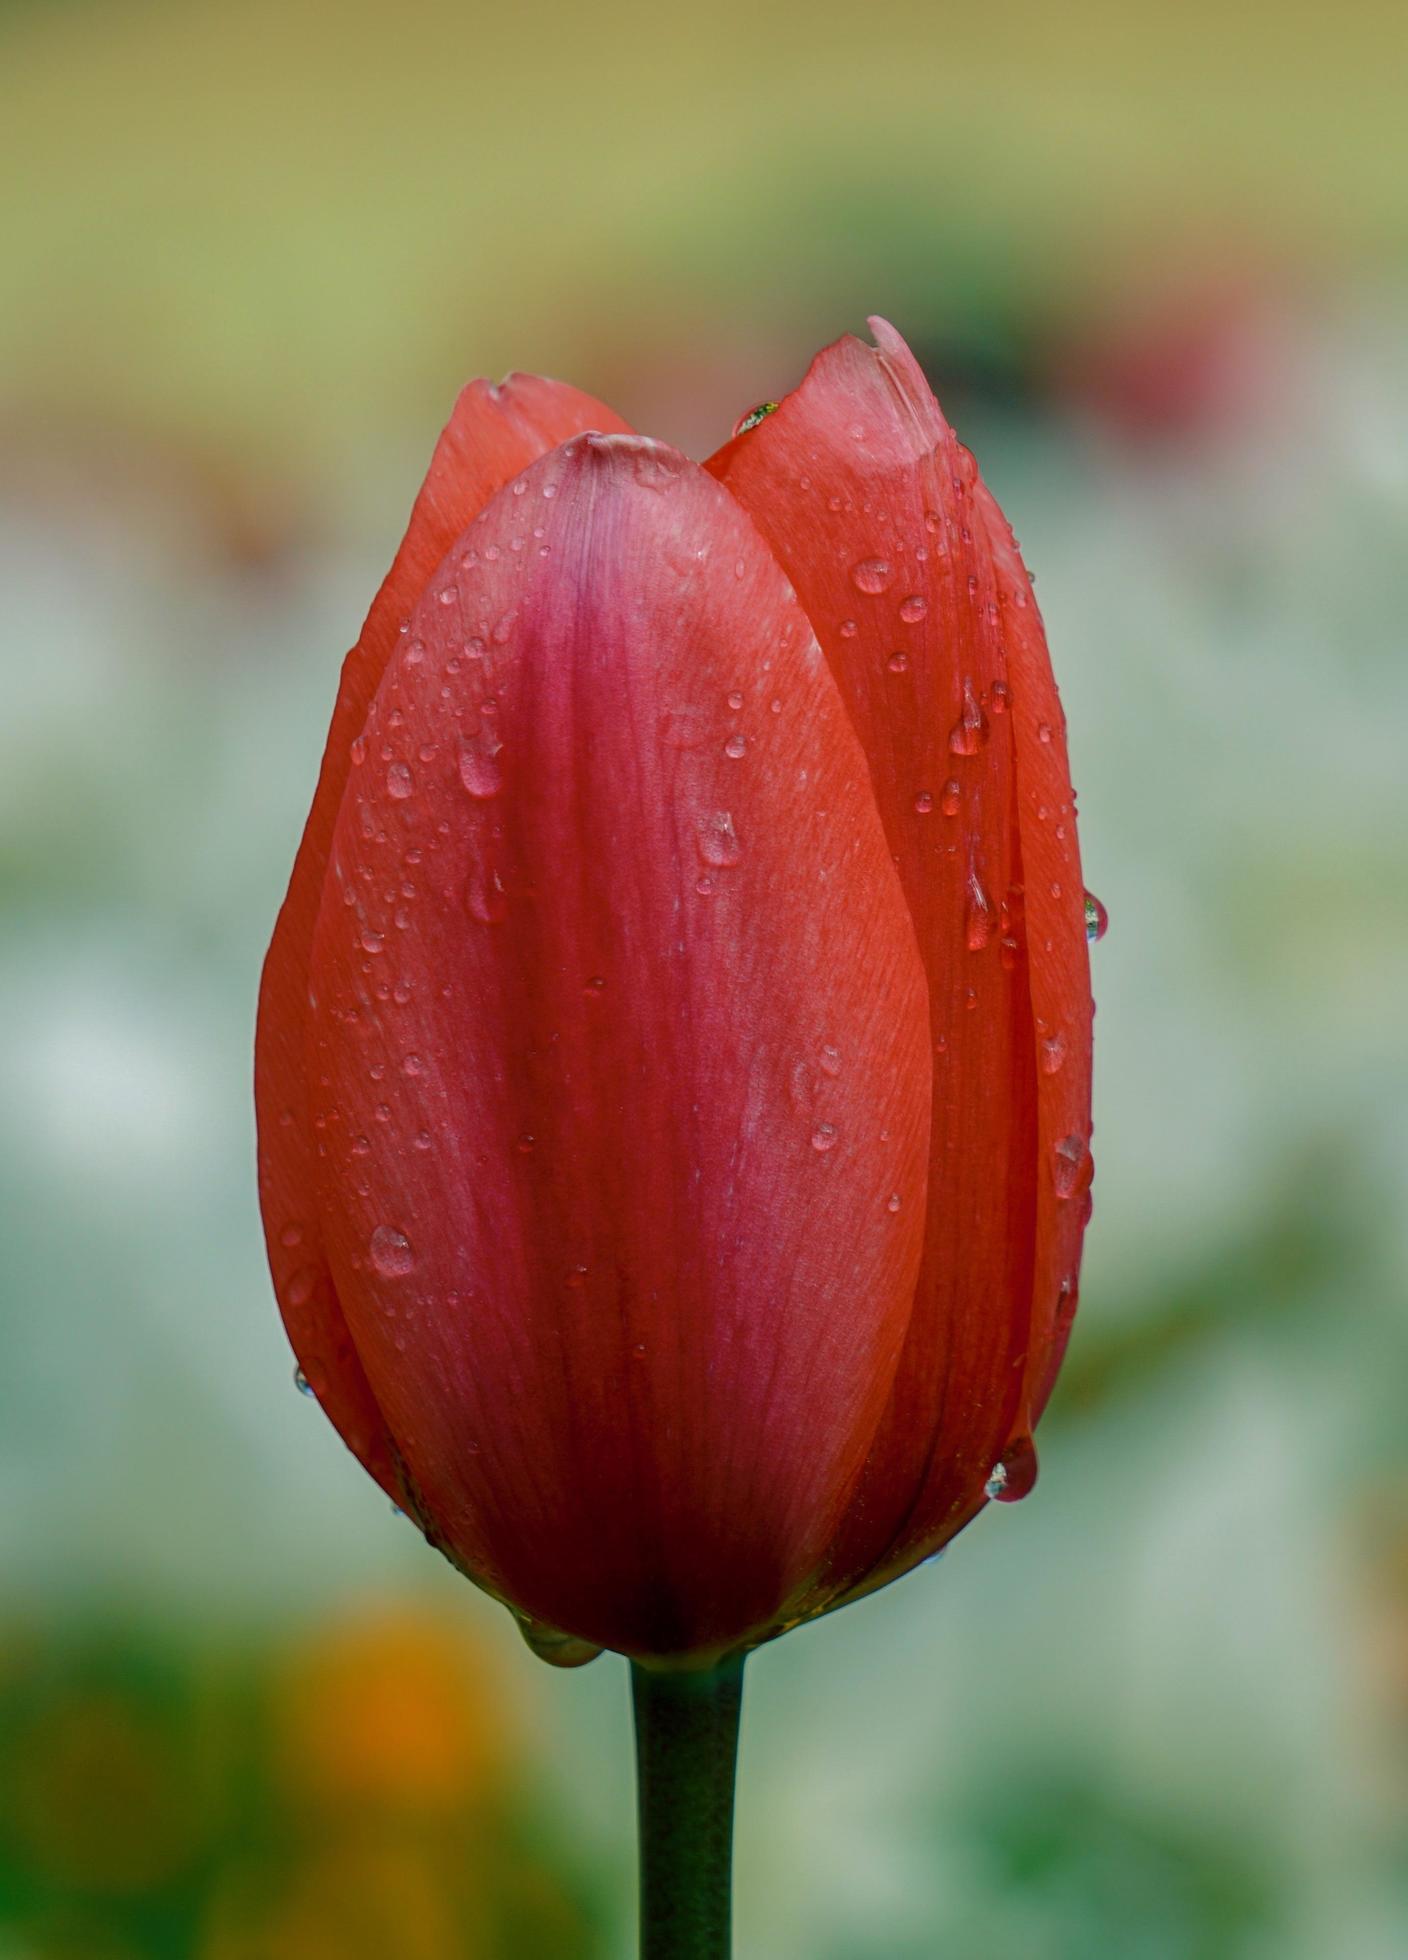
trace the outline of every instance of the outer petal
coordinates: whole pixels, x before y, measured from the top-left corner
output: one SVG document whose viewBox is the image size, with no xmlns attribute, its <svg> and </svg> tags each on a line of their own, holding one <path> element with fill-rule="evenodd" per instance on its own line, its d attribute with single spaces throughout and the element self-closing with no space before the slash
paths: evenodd
<svg viewBox="0 0 1408 1960">
<path fill-rule="evenodd" d="M 338 1290 L 373 1387 L 433 1525 L 463 1563 L 532 1617 L 600 1645 L 657 1656 L 719 1650 L 768 1625 L 813 1576 L 883 1410 L 908 1318 L 920 1250 L 930 1087 L 925 982 L 859 746 L 830 672 L 785 580 L 738 506 L 701 471 L 661 445 L 589 436 L 542 460 L 498 497 L 447 558 L 376 698 L 339 820 L 314 953 L 310 1059 L 326 1151 L 320 1204 Z"/>
<path fill-rule="evenodd" d="M 930 986 L 935 1082 L 926 1248 L 913 1320 L 890 1406 L 833 1555 L 827 1590 L 833 1596 L 869 1573 L 891 1576 L 949 1537 L 980 1507 L 989 1470 L 1028 1426 L 1032 1359 L 1047 1348 L 1062 1278 L 1073 1278 L 1080 1240 L 1070 1221 L 1080 1207 L 1056 1202 L 1052 1178 L 1079 1183 L 1086 1171 L 1052 1155 L 1057 1139 L 1089 1138 L 1088 973 L 1069 786 L 1044 639 L 1013 541 L 903 342 L 884 322 L 873 322 L 878 348 L 847 338 L 819 355 L 801 387 L 761 424 L 729 444 L 708 464 L 750 514 L 790 576 L 818 633 L 870 762 L 879 806 L 913 914 Z M 1035 1473 L 1029 1442 L 1010 1455 L 1014 1491 Z"/>
<path fill-rule="evenodd" d="M 265 964 L 260 991 L 256 1060 L 260 1193 L 272 1274 L 286 1328 L 306 1378 L 350 1447 L 390 1493 L 405 1503 L 406 1487 L 344 1320 L 323 1252 L 314 1201 L 315 1138 L 310 1128 L 304 1062 L 309 957 L 333 825 L 350 771 L 349 755 L 396 641 L 432 573 L 455 536 L 502 486 L 539 455 L 585 428 L 620 431 L 626 427 L 608 408 L 564 384 L 529 376 L 514 376 L 498 387 L 478 380 L 465 388 L 437 445 L 399 552 L 344 665 L 315 797 Z"/>
<path fill-rule="evenodd" d="M 1025 884 L 1025 925 L 1039 1074 L 1039 1158 L 1046 1172 L 1039 1181 L 1032 1337 L 1025 1380 L 1026 1418 L 1033 1424 L 1042 1413 L 1060 1367 L 1075 1311 L 1083 1234 L 1090 1215 L 1091 1156 L 1092 1002 L 1085 910 L 1065 724 L 1031 584 L 1010 526 L 985 485 L 975 484 L 975 517 L 992 555 L 998 599 L 1005 625 L 1018 788 L 1018 818 Z"/>
</svg>

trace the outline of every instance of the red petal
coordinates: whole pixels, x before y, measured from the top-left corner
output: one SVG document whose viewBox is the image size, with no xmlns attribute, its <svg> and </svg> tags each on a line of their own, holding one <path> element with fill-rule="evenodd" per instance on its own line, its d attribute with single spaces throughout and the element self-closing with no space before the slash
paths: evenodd
<svg viewBox="0 0 1408 1960">
<path fill-rule="evenodd" d="M 304 1062 L 309 954 L 326 871 L 330 836 L 349 773 L 349 755 L 400 631 L 453 538 L 506 482 L 545 451 L 587 427 L 619 432 L 626 426 L 608 409 L 573 388 L 538 377 L 515 375 L 499 387 L 478 380 L 464 389 L 438 443 L 398 555 L 344 664 L 318 786 L 264 968 L 260 995 L 256 1061 L 260 1191 L 271 1269 L 284 1321 L 304 1374 L 347 1443 L 390 1493 L 405 1498 L 387 1435 L 345 1324 L 323 1253 L 314 1200 L 315 1140 L 309 1127 Z"/>
<path fill-rule="evenodd" d="M 416 614 L 409 651 L 386 670 L 336 829 L 328 890 L 316 932 L 311 1063 L 328 1150 L 320 1199 L 339 1291 L 378 1399 L 435 1525 L 466 1564 L 533 1619 L 626 1652 L 679 1653 L 729 1646 L 774 1618 L 815 1569 L 883 1409 L 910 1309 L 920 1247 L 930 1088 L 925 983 L 860 749 L 797 601 L 743 513 L 705 474 L 668 449 L 642 441 L 587 437 L 530 468 L 461 538 Z"/>
<path fill-rule="evenodd" d="M 731 441 L 709 464 L 753 518 L 796 587 L 821 641 L 869 760 L 879 805 L 912 910 L 929 981 L 935 1058 L 927 1239 L 913 1320 L 890 1406 L 832 1559 L 836 1589 L 878 1566 L 899 1570 L 952 1534 L 981 1502 L 984 1480 L 1025 1417 L 1024 1380 L 1031 1331 L 1049 1329 L 1056 1300 L 1055 1268 L 1074 1270 L 1068 1219 L 1053 1220 L 1048 1163 L 1052 1134 L 1088 1133 L 1088 996 L 1078 870 L 1063 749 L 1037 741 L 1038 723 L 1054 720 L 1054 694 L 1041 631 L 1009 533 L 993 534 L 993 505 L 900 337 L 882 322 L 873 322 L 878 348 L 848 337 L 818 356 L 801 387 L 755 429 Z M 1060 1076 L 1042 1074 L 1035 1015 L 1068 1042 Z M 1051 896 L 1056 823 L 1063 825 L 1060 899 Z"/>
<path fill-rule="evenodd" d="M 1036 1423 L 1051 1392 L 1074 1315 L 1083 1235 L 1089 1212 L 1093 1008 L 1085 907 L 1064 717 L 1053 675 L 1040 616 L 1012 529 L 985 485 L 976 485 L 975 504 L 981 531 L 992 553 L 999 600 L 1006 625 L 1006 647 L 1011 686 L 1031 998 L 1037 1039 L 1039 1159 L 1045 1170 L 1038 1184 L 1037 1265 L 1034 1280 L 1032 1337 L 1025 1384 L 1028 1422 Z"/>
</svg>

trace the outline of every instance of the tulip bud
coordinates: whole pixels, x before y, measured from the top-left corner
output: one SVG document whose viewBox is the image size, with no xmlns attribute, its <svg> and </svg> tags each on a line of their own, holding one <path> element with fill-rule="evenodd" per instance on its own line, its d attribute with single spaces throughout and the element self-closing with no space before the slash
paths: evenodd
<svg viewBox="0 0 1408 1960">
<path fill-rule="evenodd" d="M 264 971 L 257 1050 L 261 1199 L 278 1299 L 306 1382 L 369 1471 L 459 1568 L 510 1605 L 546 1657 L 572 1663 L 608 1646 L 642 1660 L 711 1662 L 887 1580 L 938 1548 L 993 1495 L 1021 1496 L 1036 1474 L 1031 1437 L 1070 1325 L 1089 1182 L 1090 1002 L 1084 907 L 1063 728 L 1039 618 L 1012 535 L 897 334 L 875 322 L 876 346 L 843 339 L 701 468 L 567 387 L 522 377 L 465 390 L 437 450 L 404 543 L 345 668 L 316 796 Z"/>
</svg>

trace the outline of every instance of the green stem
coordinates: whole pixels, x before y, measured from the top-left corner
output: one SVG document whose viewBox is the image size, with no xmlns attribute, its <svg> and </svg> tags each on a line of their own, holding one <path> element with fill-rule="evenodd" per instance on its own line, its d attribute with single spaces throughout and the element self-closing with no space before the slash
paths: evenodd
<svg viewBox="0 0 1408 1960">
<path fill-rule="evenodd" d="M 731 1950 L 731 1859 L 735 1779 L 744 1658 L 741 1653 L 704 1672 L 661 1672 L 631 1665 L 637 1750 L 640 1869 L 640 1960 L 728 1960 Z"/>
</svg>

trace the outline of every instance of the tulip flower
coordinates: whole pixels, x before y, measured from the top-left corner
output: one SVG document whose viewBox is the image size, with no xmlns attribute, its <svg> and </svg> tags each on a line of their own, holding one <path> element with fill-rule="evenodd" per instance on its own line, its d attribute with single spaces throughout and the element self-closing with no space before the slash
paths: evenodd
<svg viewBox="0 0 1408 1960">
<path fill-rule="evenodd" d="M 741 1655 L 764 1640 L 894 1578 L 941 1548 L 992 1498 L 1022 1497 L 1036 1476 L 1032 1439 L 1071 1325 L 1089 1185 L 1091 1011 L 1086 912 L 1061 714 L 1036 605 L 1012 534 L 898 333 L 875 320 L 873 345 L 847 337 L 819 355 L 795 393 L 750 413 L 718 454 L 699 466 L 566 385 L 522 376 L 466 388 L 438 445 L 403 544 L 343 671 L 321 775 L 263 976 L 257 1050 L 261 1198 L 275 1288 L 304 1381 L 368 1472 L 457 1567 L 512 1608 L 540 1653 L 569 1664 L 611 1647 L 634 1663 L 644 1806 L 666 1851 L 646 1857 L 648 1951 L 718 1953 L 727 1867 L 726 1802 Z M 679 1749 L 714 1767 L 679 1779 Z"/>
</svg>

